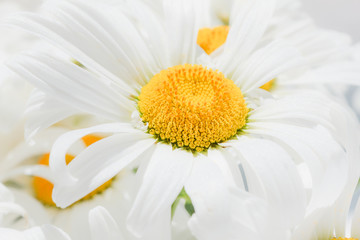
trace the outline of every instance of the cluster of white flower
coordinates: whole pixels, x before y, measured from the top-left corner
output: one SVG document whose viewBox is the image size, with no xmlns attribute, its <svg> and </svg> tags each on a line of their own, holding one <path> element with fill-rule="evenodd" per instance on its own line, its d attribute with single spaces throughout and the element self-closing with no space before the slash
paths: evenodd
<svg viewBox="0 0 360 240">
<path fill-rule="evenodd" d="M 360 49 L 346 34 L 318 28 L 304 12 L 298 0 L 48 0 L 43 3 L 39 0 L 0 1 L 1 22 L 0 71 L 0 240 L 265 240 L 353 240 L 360 237 L 360 209 L 357 205 L 360 192 L 360 125 L 357 116 L 360 112 Z"/>
</svg>

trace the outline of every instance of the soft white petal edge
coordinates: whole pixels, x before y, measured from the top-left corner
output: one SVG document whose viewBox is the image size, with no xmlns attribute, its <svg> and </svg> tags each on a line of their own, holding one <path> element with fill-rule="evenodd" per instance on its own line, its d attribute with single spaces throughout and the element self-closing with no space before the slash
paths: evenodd
<svg viewBox="0 0 360 240">
<path fill-rule="evenodd" d="M 99 206 L 89 211 L 89 223 L 91 232 L 91 236 L 92 240 L 123 240 L 126 238 L 124 238 L 122 233 L 117 224 L 113 218 L 110 214 L 104 207 L 100 206 Z"/>
<path fill-rule="evenodd" d="M 55 143 L 51 151 L 49 164 L 54 176 L 54 182 L 53 199 L 56 204 L 61 207 L 66 207 L 92 191 L 116 175 L 121 170 L 154 144 L 155 140 L 152 136 L 141 131 L 135 129 L 129 124 L 114 123 L 112 124 L 105 124 L 83 129 L 71 131 L 61 136 Z M 66 166 L 65 157 L 71 145 L 82 137 L 92 133 L 117 133 L 112 136 L 103 139 L 91 145 L 74 158 L 70 164 Z"/>
<path fill-rule="evenodd" d="M 142 236 L 152 225 L 157 219 L 159 215 L 168 214 L 172 204 L 184 186 L 185 182 L 189 176 L 193 162 L 193 156 L 191 153 L 178 149 L 172 150 L 172 146 L 158 143 L 145 172 L 142 183 L 134 204 L 129 214 L 128 221 L 128 227 L 135 235 Z M 170 220 L 170 214 L 167 218 Z"/>
</svg>

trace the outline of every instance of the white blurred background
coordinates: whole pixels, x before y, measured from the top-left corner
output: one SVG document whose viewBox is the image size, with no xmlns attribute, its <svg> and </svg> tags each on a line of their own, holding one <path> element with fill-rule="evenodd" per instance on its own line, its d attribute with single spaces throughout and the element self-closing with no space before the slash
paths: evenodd
<svg viewBox="0 0 360 240">
<path fill-rule="evenodd" d="M 304 8 L 310 16 L 312 16 L 317 24 L 322 27 L 340 31 L 345 32 L 351 35 L 356 43 L 360 41 L 360 0 L 303 0 Z"/>
</svg>

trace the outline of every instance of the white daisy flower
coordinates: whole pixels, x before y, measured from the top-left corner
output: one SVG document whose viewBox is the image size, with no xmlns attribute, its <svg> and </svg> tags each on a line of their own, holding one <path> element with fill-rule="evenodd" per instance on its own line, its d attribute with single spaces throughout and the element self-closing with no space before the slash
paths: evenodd
<svg viewBox="0 0 360 240">
<path fill-rule="evenodd" d="M 198 31 L 202 26 L 203 14 L 206 10 L 206 1 L 164 1 L 164 23 L 155 14 L 137 2 L 141 27 L 140 32 L 123 13 L 102 12 L 85 4 L 61 2 L 55 10 L 54 18 L 28 14 L 13 20 L 13 24 L 18 25 L 48 39 L 84 65 L 86 69 L 81 68 L 46 55 L 24 56 L 11 63 L 10 68 L 31 82 L 44 92 L 43 97 L 35 110 L 50 116 L 44 127 L 75 113 L 86 113 L 108 119 L 109 123 L 69 132 L 60 137 L 55 143 L 50 156 L 51 177 L 54 183 L 53 200 L 60 207 L 67 207 L 80 199 L 112 178 L 125 167 L 131 164 L 140 166 L 137 175 L 142 181 L 127 221 L 128 227 L 134 234 L 142 236 L 157 227 L 169 235 L 168 229 L 171 205 L 183 188 L 192 200 L 195 210 L 194 218 L 202 216 L 212 209 L 219 210 L 219 201 L 210 202 L 205 209 L 203 203 L 215 196 L 216 192 L 208 182 L 224 183 L 224 189 L 232 188 L 245 189 L 268 201 L 275 211 L 288 212 L 277 222 L 287 228 L 292 228 L 303 218 L 306 206 L 306 193 L 297 169 L 299 163 L 307 164 L 315 187 L 329 189 L 324 183 L 329 177 L 328 170 L 338 166 L 344 173 L 325 195 L 311 194 L 312 207 L 331 205 L 344 186 L 349 164 L 346 153 L 353 156 L 358 154 L 358 149 L 348 143 L 348 139 L 356 143 L 360 140 L 354 133 L 353 117 L 342 110 L 341 106 L 322 96 L 314 93 L 303 93 L 280 99 L 272 99 L 268 92 L 257 90 L 261 86 L 298 63 L 298 52 L 290 46 L 277 41 L 263 45 L 259 44 L 269 22 L 274 5 L 272 1 L 265 0 L 245 1 L 234 20 L 222 49 L 214 61 L 208 62 L 208 67 L 199 65 L 210 58 L 196 45 Z M 95 143 L 77 155 L 70 164 L 66 165 L 65 156 L 72 144 L 84 136 L 96 133 L 114 134 Z M 207 219 L 210 223 L 221 217 L 233 224 L 243 220 L 217 211 Z M 239 236 L 236 228 L 206 228 L 209 232 L 218 231 L 231 236 Z M 60 104 L 54 112 L 55 105 L 48 106 L 53 98 Z M 231 213 L 232 206 L 226 211 Z M 194 224 L 192 230 L 195 235 Z"/>
<path fill-rule="evenodd" d="M 7 184 L 12 192 L 13 201 L 24 208 L 34 221 L 33 225 L 52 224 L 64 230 L 74 239 L 90 239 L 91 233 L 88 224 L 88 211 L 92 208 L 100 204 L 104 206 L 116 216 L 117 220 L 124 223 L 135 194 L 135 182 L 133 173 L 125 170 L 95 190 L 67 209 L 63 209 L 57 208 L 52 200 L 52 189 L 51 176 L 45 174 L 49 170 L 48 166 L 50 148 L 57 137 L 69 130 L 56 127 L 52 127 L 39 134 L 29 142 L 19 142 L 17 146 L 10 151 L 5 158 L 0 161 L 0 180 Z M 68 162 L 72 160 L 76 154 L 101 138 L 101 137 L 93 135 L 86 136 L 68 152 L 66 158 Z M 18 223 L 14 222 L 11 227 Z M 32 177 L 22 177 L 28 175 Z"/>
</svg>

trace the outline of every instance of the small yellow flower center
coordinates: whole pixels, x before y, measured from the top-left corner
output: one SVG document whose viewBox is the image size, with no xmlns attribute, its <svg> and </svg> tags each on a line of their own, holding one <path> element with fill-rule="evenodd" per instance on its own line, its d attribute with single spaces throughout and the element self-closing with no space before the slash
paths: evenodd
<svg viewBox="0 0 360 240">
<path fill-rule="evenodd" d="M 273 88 L 275 83 L 275 79 L 274 79 L 270 80 L 270 81 L 266 83 L 262 86 L 259 88 L 263 89 L 267 91 L 269 91 Z"/>
<path fill-rule="evenodd" d="M 46 205 L 52 206 L 56 206 L 52 199 L 53 184 L 45 179 L 44 179 L 40 177 L 34 177 L 33 181 L 33 185 L 36 198 Z M 98 188 L 84 197 L 80 200 L 87 200 L 93 197 L 93 196 L 102 192 L 108 188 L 111 184 L 112 180 L 111 178 L 110 180 L 106 182 Z M 87 135 L 82 139 L 86 146 L 89 146 L 93 143 L 103 138 L 97 136 L 91 135 Z M 49 153 L 47 153 L 42 156 L 39 161 L 38 164 L 45 165 L 49 166 Z M 69 164 L 74 158 L 74 156 L 67 154 L 66 157 L 66 164 Z"/>
<path fill-rule="evenodd" d="M 211 28 L 203 28 L 199 30 L 197 38 L 197 44 L 208 54 L 210 54 L 218 48 L 225 43 L 229 30 L 229 26 L 217 26 L 219 27 Z"/>
<path fill-rule="evenodd" d="M 171 143 L 175 146 L 193 150 L 200 152 L 208 148 L 213 144 L 223 142 L 232 137 L 246 124 L 246 118 L 249 110 L 246 106 L 246 104 L 240 89 L 232 81 L 228 79 L 221 73 L 204 67 L 200 65 L 180 65 L 163 70 L 152 78 L 141 90 L 138 105 L 143 122 L 148 123 L 148 131 L 159 139 Z"/>
<path fill-rule="evenodd" d="M 211 54 L 213 52 L 218 48 L 225 43 L 229 32 L 229 26 L 217 26 L 219 27 L 211 28 L 203 28 L 199 30 L 197 38 L 197 43 L 207 54 Z M 274 85 L 275 79 L 274 79 L 259 87 L 265 90 L 270 91 Z"/>
</svg>

